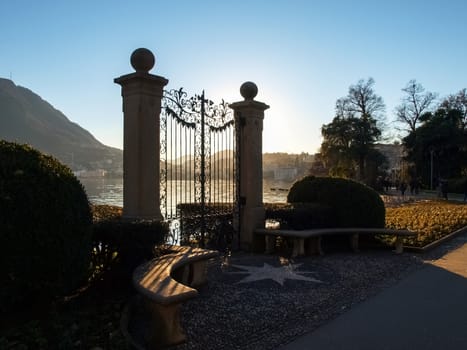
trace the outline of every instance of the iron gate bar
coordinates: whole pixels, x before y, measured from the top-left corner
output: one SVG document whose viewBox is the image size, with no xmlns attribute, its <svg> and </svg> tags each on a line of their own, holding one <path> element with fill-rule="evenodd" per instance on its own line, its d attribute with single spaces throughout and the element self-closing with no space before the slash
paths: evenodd
<svg viewBox="0 0 467 350">
<path fill-rule="evenodd" d="M 207 224 L 209 220 L 209 229 L 213 230 L 213 217 L 220 214 L 225 215 L 227 208 L 230 208 L 230 216 L 238 214 L 235 203 L 237 186 L 236 166 L 237 162 L 235 148 L 238 140 L 232 134 L 235 130 L 235 126 L 232 112 L 225 101 L 218 105 L 205 98 L 205 93 L 189 98 L 183 89 L 164 91 L 161 119 L 161 160 L 165 162 L 161 172 L 161 203 L 165 218 L 175 223 L 184 210 L 197 210 L 197 217 L 201 228 L 195 230 L 199 236 L 199 243 L 202 247 L 206 241 Z M 179 222 L 183 225 L 183 219 Z"/>
<path fill-rule="evenodd" d="M 205 190 L 206 192 L 206 176 L 205 169 L 206 165 L 205 152 L 205 102 L 204 91 L 203 89 L 201 99 L 201 170 L 200 168 L 201 174 L 200 182 L 201 188 L 201 239 L 200 243 L 201 247 L 204 247 L 204 237 L 206 229 L 205 215 L 206 195 Z"/>
</svg>

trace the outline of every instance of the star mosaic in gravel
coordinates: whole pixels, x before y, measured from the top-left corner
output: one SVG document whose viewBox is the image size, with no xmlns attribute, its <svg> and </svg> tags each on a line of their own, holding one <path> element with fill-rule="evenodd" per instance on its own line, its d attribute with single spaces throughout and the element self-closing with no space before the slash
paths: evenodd
<svg viewBox="0 0 467 350">
<path fill-rule="evenodd" d="M 277 267 L 264 263 L 262 267 L 255 266 L 233 265 L 230 266 L 246 271 L 232 272 L 229 273 L 236 274 L 243 274 L 248 273 L 249 275 L 238 282 L 239 283 L 245 283 L 268 279 L 270 279 L 278 283 L 279 283 L 282 287 L 286 279 L 294 280 L 298 280 L 311 282 L 318 283 L 324 283 L 317 279 L 299 274 L 296 271 L 296 267 L 297 268 L 303 264 L 290 264 L 285 266 L 281 266 Z M 306 271 L 300 271 L 300 273 L 313 273 Z"/>
</svg>

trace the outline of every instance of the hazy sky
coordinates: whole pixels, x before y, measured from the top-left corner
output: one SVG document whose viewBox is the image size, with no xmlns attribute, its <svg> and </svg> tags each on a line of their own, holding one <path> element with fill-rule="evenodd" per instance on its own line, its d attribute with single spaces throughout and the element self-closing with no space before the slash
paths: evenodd
<svg viewBox="0 0 467 350">
<path fill-rule="evenodd" d="M 147 47 L 156 54 L 156 67 L 150 72 L 169 79 L 168 89 L 183 87 L 192 95 L 205 89 L 207 97 L 217 101 L 223 98 L 230 102 L 240 101 L 239 86 L 246 81 L 254 81 L 260 90 L 256 99 L 271 105 L 265 116 L 263 152 L 316 152 L 321 144 L 320 128 L 333 119 L 336 99 L 347 94 L 348 87 L 360 79 L 375 78 L 375 92 L 384 98 L 388 122 L 394 119 L 394 109 L 402 96 L 401 90 L 410 79 L 415 79 L 430 91 L 438 92 L 441 97 L 467 87 L 467 0 L 414 1 L 310 0 L 218 0 L 214 1 L 154 0 L 141 1 L 67 0 L 1 0 L 0 5 L 0 77 L 13 79 L 16 84 L 27 87 L 39 94 L 72 120 L 90 131 L 103 143 L 121 148 L 123 136 L 120 87 L 112 82 L 114 78 L 132 72 L 129 60 L 132 51 L 139 47 Z"/>
</svg>

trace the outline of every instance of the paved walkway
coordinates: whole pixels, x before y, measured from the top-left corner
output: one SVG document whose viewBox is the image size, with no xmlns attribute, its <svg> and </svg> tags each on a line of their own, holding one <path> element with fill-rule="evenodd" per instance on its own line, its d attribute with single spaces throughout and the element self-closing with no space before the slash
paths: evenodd
<svg viewBox="0 0 467 350">
<path fill-rule="evenodd" d="M 401 197 L 400 190 L 391 189 L 386 193 L 389 195 L 397 198 L 401 201 L 414 200 L 414 201 L 424 199 L 442 199 L 436 191 L 429 191 L 427 190 L 421 191 L 417 194 L 410 194 L 410 191 L 406 191 L 405 195 Z M 456 193 L 448 193 L 448 200 L 463 202 L 464 195 Z"/>
<path fill-rule="evenodd" d="M 414 272 L 394 286 L 385 290 L 378 295 L 357 306 L 339 317 L 312 332 L 301 337 L 281 348 L 281 350 L 312 349 L 326 350 L 349 349 L 365 350 L 384 349 L 410 350 L 417 349 L 429 350 L 434 349 L 467 349 L 467 236 L 459 237 L 463 242 L 459 247 L 441 258 L 427 264 L 421 269 Z"/>
</svg>

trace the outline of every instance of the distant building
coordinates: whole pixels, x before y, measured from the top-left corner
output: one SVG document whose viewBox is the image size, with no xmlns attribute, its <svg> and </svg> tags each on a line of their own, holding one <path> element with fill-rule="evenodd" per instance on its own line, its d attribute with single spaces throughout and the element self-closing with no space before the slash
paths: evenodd
<svg viewBox="0 0 467 350">
<path fill-rule="evenodd" d="M 263 156 L 263 178 L 266 179 L 282 181 L 293 181 L 303 176 L 307 175 L 310 168 L 314 160 L 314 156 L 307 153 L 296 154 L 280 153 L 265 153 Z"/>
<path fill-rule="evenodd" d="M 401 163 L 403 155 L 403 146 L 400 144 L 376 144 L 375 149 L 382 153 L 387 159 L 388 161 L 388 167 L 391 172 L 391 170 L 400 169 L 401 167 Z"/>
<path fill-rule="evenodd" d="M 311 164 L 315 161 L 315 156 L 314 154 L 302 153 L 304 154 L 300 154 L 300 160 L 302 163 Z"/>
<path fill-rule="evenodd" d="M 374 148 L 379 151 L 386 157 L 388 162 L 387 179 L 393 183 L 397 183 L 399 181 L 404 178 L 405 171 L 407 168 L 407 164 L 404 160 L 405 152 L 403 145 L 399 144 L 376 144 Z"/>
<path fill-rule="evenodd" d="M 324 163 L 320 160 L 322 159 L 316 159 L 312 164 L 310 168 L 309 169 L 308 174 L 311 175 L 321 177 L 327 176 L 328 174 L 328 170 L 324 165 Z"/>
<path fill-rule="evenodd" d="M 106 176 L 107 172 L 106 170 L 101 169 L 97 169 L 95 170 L 79 170 L 74 172 L 75 176 L 84 178 L 97 177 L 102 177 Z"/>
<path fill-rule="evenodd" d="M 298 169 L 295 167 L 288 167 L 284 168 L 278 168 L 274 169 L 274 180 L 284 180 L 282 181 L 290 180 L 294 180 L 297 178 L 298 174 Z"/>
</svg>

